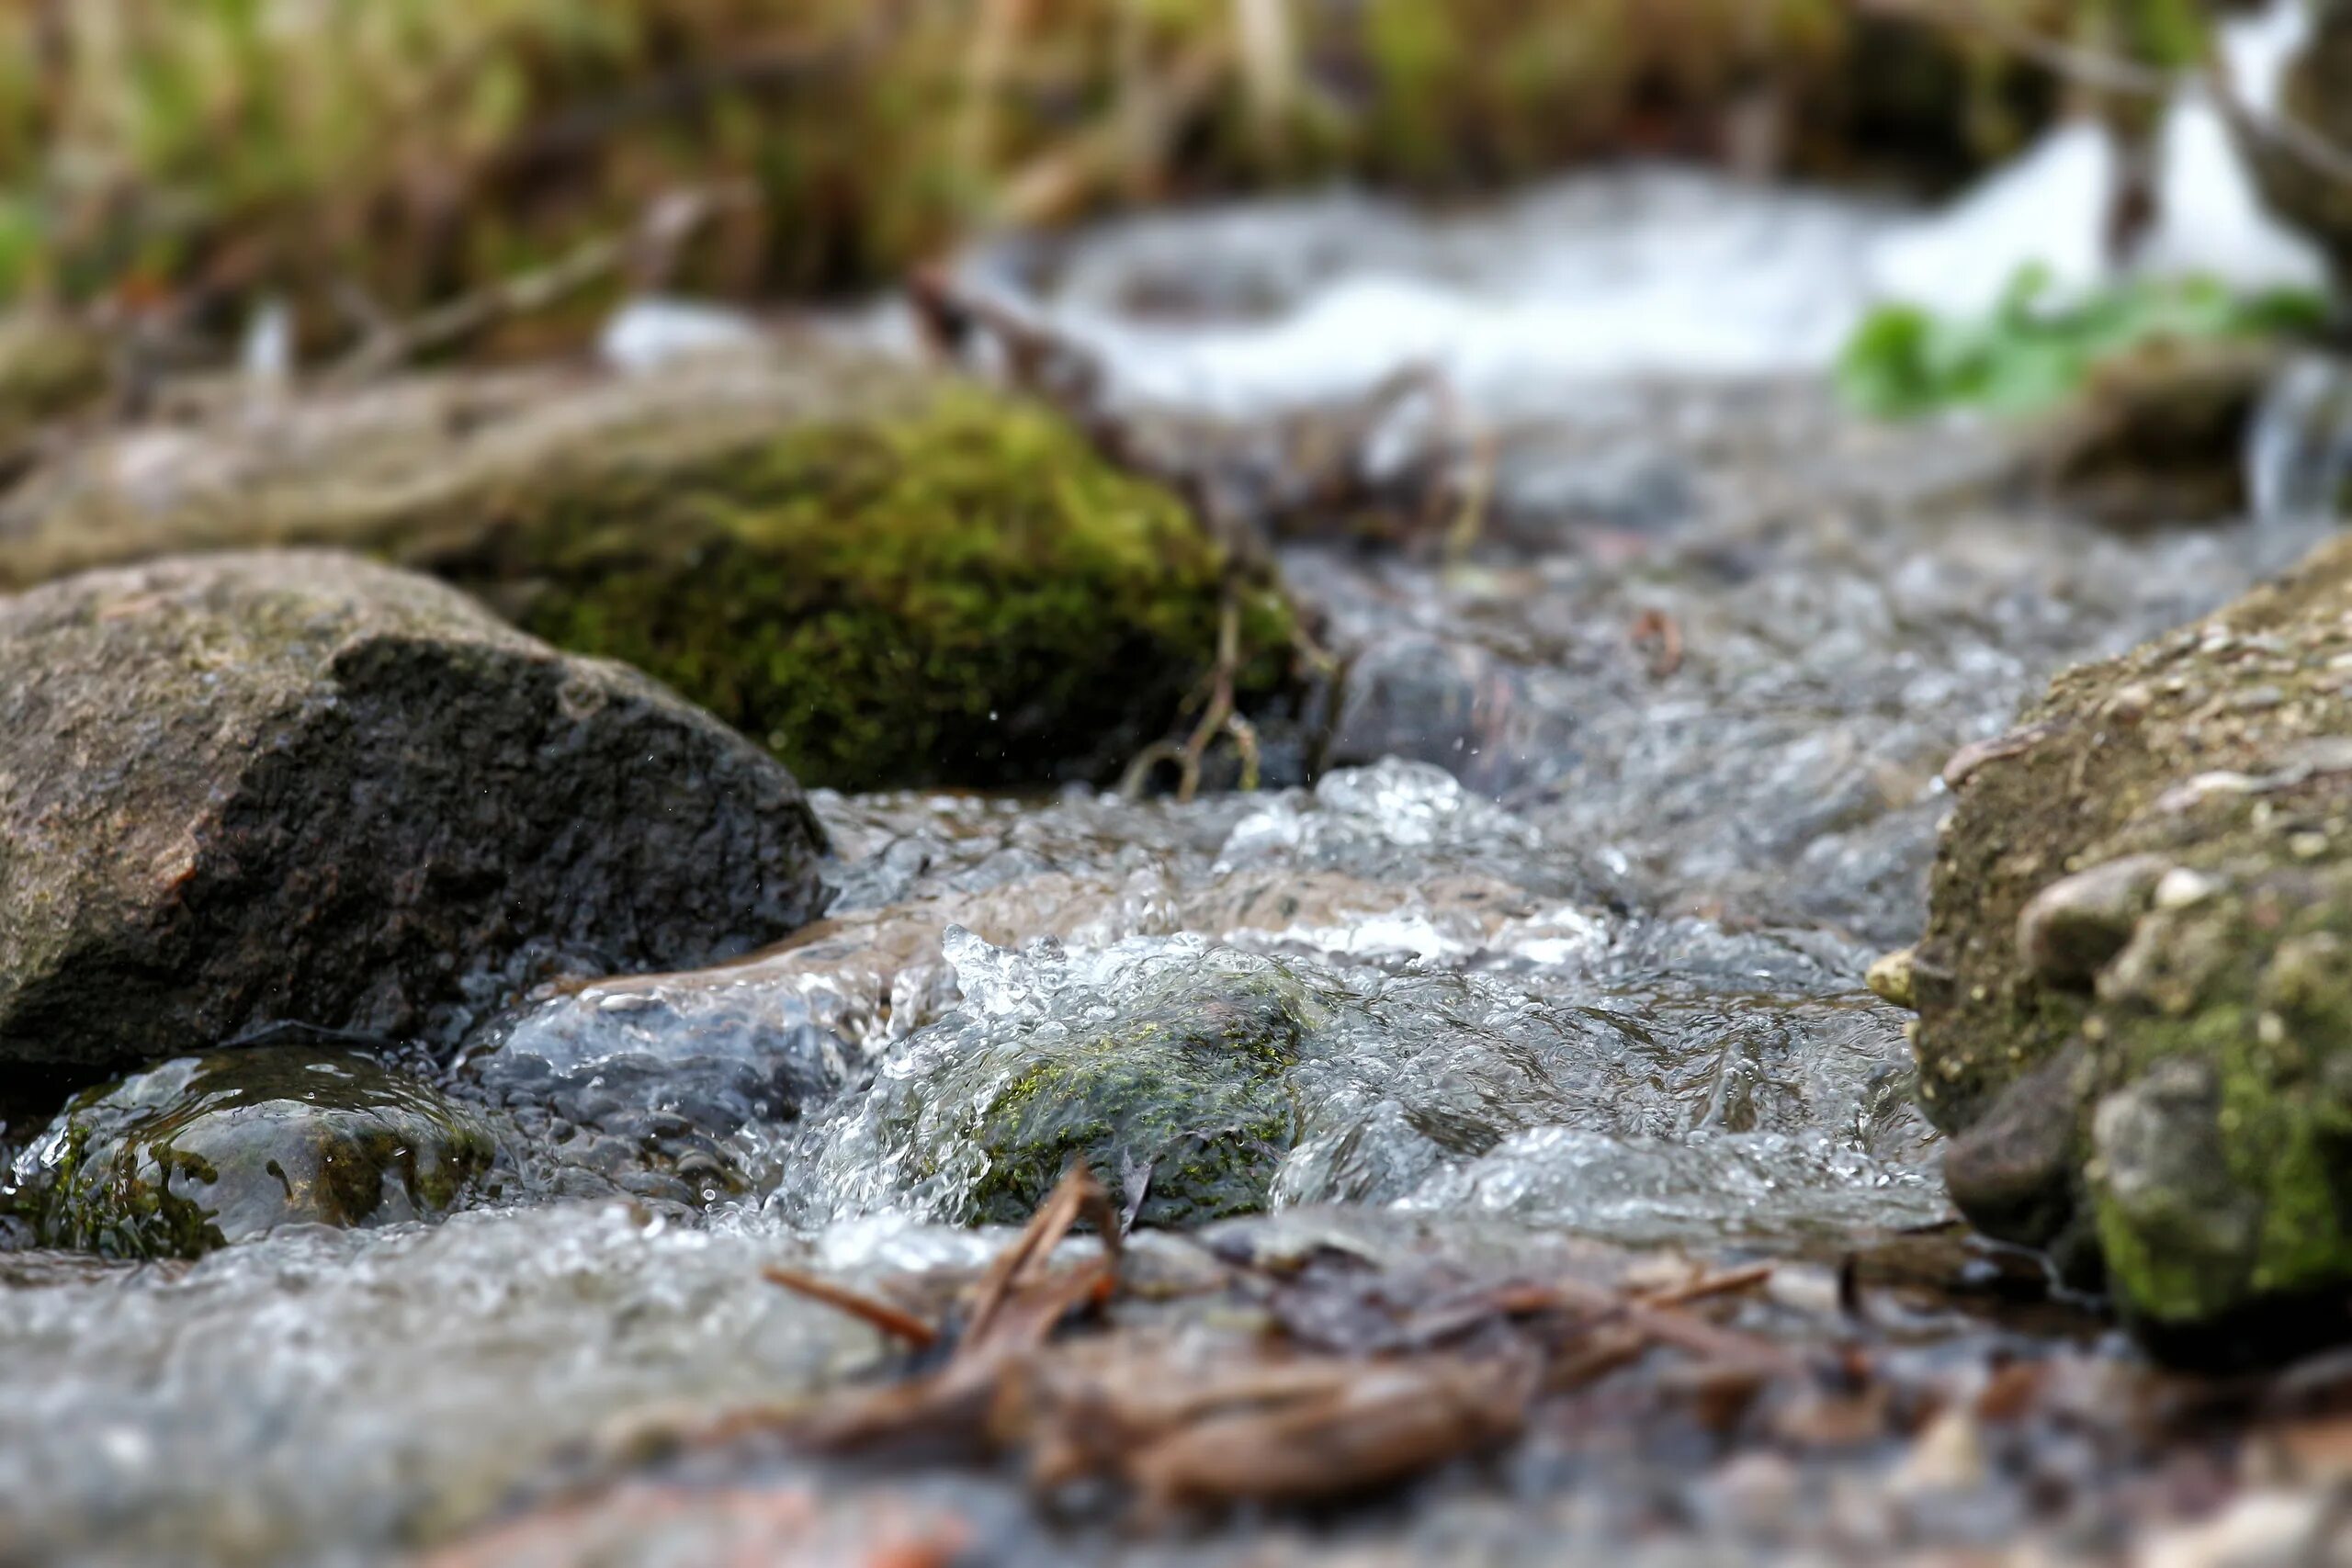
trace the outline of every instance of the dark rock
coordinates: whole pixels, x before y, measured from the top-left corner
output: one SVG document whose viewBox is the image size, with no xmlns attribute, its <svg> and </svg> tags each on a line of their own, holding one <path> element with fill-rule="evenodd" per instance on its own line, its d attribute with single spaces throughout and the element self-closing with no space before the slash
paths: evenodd
<svg viewBox="0 0 2352 1568">
<path fill-rule="evenodd" d="M 2035 475 L 2061 504 L 2113 527 L 2127 529 L 2199 523 L 2241 515 L 2246 505 L 2245 451 L 2256 412 L 2286 356 L 2278 342 L 2228 339 L 2199 343 L 2160 340 L 2097 367 L 2078 398 L 2033 438 Z"/>
<path fill-rule="evenodd" d="M 31 1193 L 38 1234 L 44 1244 L 122 1257 L 192 1256 L 291 1224 L 315 1223 L 345 1227 L 396 1223 L 446 1213 L 492 1163 L 497 1145 L 488 1125 L 419 1083 L 387 1071 L 363 1055 L 296 1046 L 265 1046 L 175 1061 L 78 1098 L 17 1164 L 19 1184 Z"/>
<path fill-rule="evenodd" d="M 2008 1087 L 1982 1119 L 1948 1144 L 1944 1166 L 1946 1184 L 1955 1201 L 1985 1231 L 2027 1245 L 2050 1248 L 2068 1233 L 2078 1213 L 2075 1186 L 2081 1161 L 2081 1076 L 2088 1069 L 2085 1051 L 2078 1043 Z"/>
<path fill-rule="evenodd" d="M 2309 235 L 2327 256 L 2339 282 L 2352 277 L 2352 189 L 2324 154 L 2313 157 L 2311 147 L 2340 148 L 2352 143 L 2352 6 L 2337 0 L 2312 5 L 2312 29 L 2282 74 L 2275 116 L 2233 114 L 2233 128 L 2265 204 L 2280 219 Z"/>
<path fill-rule="evenodd" d="M 80 576 L 0 604 L 0 1059 L 108 1066 L 206 1049 L 280 1021 L 451 1041 L 473 1016 L 550 976 L 691 964 L 723 958 L 784 934 L 819 912 L 820 831 L 788 773 L 707 716 L 622 666 L 560 656 L 438 583 L 338 555 L 300 552 L 196 558 Z"/>
</svg>

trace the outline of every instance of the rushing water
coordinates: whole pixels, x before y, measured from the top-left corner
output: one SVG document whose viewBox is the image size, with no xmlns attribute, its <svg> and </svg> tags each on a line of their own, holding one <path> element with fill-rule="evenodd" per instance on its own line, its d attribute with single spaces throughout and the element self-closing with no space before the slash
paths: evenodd
<svg viewBox="0 0 2352 1568">
<path fill-rule="evenodd" d="M 1086 1074 L 1141 1041 L 1186 1094 L 1148 1168 L 1110 1173 L 1147 1223 L 1205 1141 L 1235 1144 L 1229 1176 L 1290 1221 L 1412 1232 L 1427 1247 L 1538 1257 L 1575 1237 L 1804 1254 L 1942 1215 L 1931 1141 L 1908 1101 L 1901 1020 L 1860 987 L 1869 958 L 1916 931 L 1950 751 L 1995 732 L 2060 663 L 2120 648 L 2207 609 L 2301 551 L 2325 520 L 2284 502 L 2262 523 L 2109 536 L 2021 498 L 2001 433 L 1958 425 L 1885 433 L 1854 426 L 1804 374 L 1851 317 L 1841 282 L 1892 214 L 1671 178 L 1591 183 L 1469 229 L 1334 200 L 1233 222 L 1125 229 L 1013 277 L 1099 329 L 1135 387 L 1212 413 L 1347 391 L 1406 356 L 1437 348 L 1507 437 L 1489 527 L 1466 558 L 1295 538 L 1280 563 L 1340 660 L 1321 773 L 1310 786 L 1176 804 L 1074 791 L 1052 797 L 820 796 L 840 894 L 827 919 L 773 952 L 716 971 L 599 980 L 500 1019 L 435 1072 L 497 1129 L 496 1201 L 436 1225 L 286 1229 L 185 1265 L 0 1253 L 0 1560 L 95 1552 L 162 1561 L 369 1560 L 468 1523 L 662 1412 L 713 1413 L 822 1386 L 873 1360 L 874 1337 L 759 1280 L 780 1260 L 856 1280 L 978 1260 L 1006 1148 L 1061 1132 L 1022 1101 L 1042 1063 Z M 1679 338 L 1567 299 L 1621 273 Z M 1393 275 L 1317 292 L 1336 257 L 1388 256 Z M 1027 1540 L 1042 1527 L 977 1483 L 964 1501 Z M 1330 350 L 1375 320 L 1393 333 L 1354 358 Z M 1748 253 L 1788 261 L 1720 295 Z M 1419 1526 L 1440 1559 L 1445 1518 Z"/>
</svg>

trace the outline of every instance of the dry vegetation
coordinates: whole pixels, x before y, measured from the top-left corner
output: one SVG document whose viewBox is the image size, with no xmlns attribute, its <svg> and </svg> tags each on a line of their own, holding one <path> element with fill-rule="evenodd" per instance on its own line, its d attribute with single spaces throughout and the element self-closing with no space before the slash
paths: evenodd
<svg viewBox="0 0 2352 1568">
<path fill-rule="evenodd" d="M 364 334 L 371 312 L 408 313 L 633 227 L 663 197 L 721 186 L 751 193 L 673 257 L 695 286 L 738 293 L 841 288 L 884 278 L 974 225 L 1341 174 L 1433 191 L 1483 187 L 1614 150 L 1691 152 L 1821 172 L 1951 175 L 2007 147 L 2045 107 L 2049 89 L 1992 50 L 1846 0 L 0 0 L 0 293 L 114 299 L 199 319 L 273 289 L 300 299 L 307 338 Z"/>
</svg>

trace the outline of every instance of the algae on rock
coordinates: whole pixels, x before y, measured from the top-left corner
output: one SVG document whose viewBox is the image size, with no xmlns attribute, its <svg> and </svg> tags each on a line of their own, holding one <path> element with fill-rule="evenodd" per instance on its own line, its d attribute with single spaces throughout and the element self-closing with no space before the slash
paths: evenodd
<svg viewBox="0 0 2352 1568">
<path fill-rule="evenodd" d="M 2120 658 L 2064 672 L 2014 734 L 1954 760 L 1960 803 L 1939 852 L 1928 931 L 1909 964 L 1924 1109 L 1957 1138 L 1947 1168 L 1955 1198 L 1988 1230 L 2083 1258 L 2095 1245 L 2120 1302 L 2151 1332 L 2194 1349 L 2227 1343 L 2246 1314 L 2302 1308 L 2352 1283 L 2352 541 L 2338 540 L 2217 615 Z"/>
<path fill-rule="evenodd" d="M 850 788 L 1106 777 L 1165 728 L 1216 661 L 1227 558 L 1170 491 L 1110 466 L 1057 415 L 964 381 L 813 346 L 793 358 L 691 366 L 640 378 L 405 385 L 315 403 L 257 436 L 224 422 L 175 467 L 148 457 L 135 495 L 119 481 L 119 452 L 104 446 L 38 484 L 16 538 L 0 537 L 0 584 L 175 549 L 295 543 L 348 547 L 443 576 L 559 646 L 635 663 L 771 748 L 806 783 Z M 1243 691 L 1269 689 L 1283 677 L 1290 619 L 1279 595 L 1264 589 L 1242 594 Z"/>
<path fill-rule="evenodd" d="M 828 1143 L 825 1159 L 861 1167 L 861 1179 L 957 1223 L 1021 1224 L 1076 1159 L 1084 1159 L 1148 1225 L 1180 1225 L 1262 1210 L 1300 1126 L 1287 1078 L 1321 1005 L 1309 988 L 1272 961 L 1223 950 L 1180 949 L 1134 976 L 1134 992 L 1113 1005 L 1093 998 L 1068 1010 L 1032 1010 L 1035 988 L 1053 987 L 1061 950 L 1048 938 L 1019 954 L 997 951 L 958 928 L 945 941 L 968 999 L 963 1012 L 917 1033 L 884 1068 L 842 1136 Z"/>
<path fill-rule="evenodd" d="M 250 1048 L 172 1062 L 78 1097 L 17 1163 L 17 1183 L 29 1196 L 41 1242 L 119 1258 L 190 1257 L 291 1224 L 381 1224 L 446 1213 L 496 1157 L 495 1139 L 486 1123 L 418 1083 L 389 1071 L 357 1052 L 291 1044 Z"/>
</svg>

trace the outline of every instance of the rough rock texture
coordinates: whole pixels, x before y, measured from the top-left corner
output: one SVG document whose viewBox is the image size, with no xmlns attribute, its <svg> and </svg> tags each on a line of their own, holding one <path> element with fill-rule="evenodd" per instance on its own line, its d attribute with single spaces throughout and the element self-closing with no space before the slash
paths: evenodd
<svg viewBox="0 0 2352 1568">
<path fill-rule="evenodd" d="M 279 1021 L 448 1039 L 477 1011 L 549 975 L 708 963 L 784 934 L 819 912 L 821 832 L 789 773 L 739 737 L 632 671 L 560 655 L 434 581 L 332 553 L 289 552 L 195 558 L 79 576 L 0 604 L 0 1060 L 112 1066 L 208 1049 Z"/>
<path fill-rule="evenodd" d="M 97 1251 L 112 1258 L 192 1256 L 293 1223 L 346 1226 L 413 1220 L 448 1211 L 496 1157 L 496 1143 L 488 1124 L 420 1084 L 389 1072 L 360 1054 L 290 1044 L 180 1059 L 80 1097 L 18 1162 L 18 1179 L 32 1194 L 38 1234 L 46 1245 Z"/>
<path fill-rule="evenodd" d="M 2094 1237 L 2121 1301 L 2152 1331 L 2189 1330 L 2299 1304 L 2352 1280 L 2352 541 L 2337 541 L 2217 615 L 2114 660 L 2066 671 L 2013 734 L 1953 760 L 1960 802 L 1937 858 L 1928 933 L 1909 964 L 1923 1106 L 1956 1140 L 1946 1169 L 1955 1199 L 1989 1231 L 2082 1257 Z"/>
<path fill-rule="evenodd" d="M 148 429 L 89 448 L 39 478 L 0 526 L 0 585 L 176 550 L 292 544 L 344 547 L 446 578 L 559 647 L 631 661 L 763 742 L 811 785 L 1029 783 L 1052 776 L 1108 778 L 1168 726 L 1216 656 L 1225 558 L 1174 495 L 1109 466 L 1057 416 L 963 381 L 806 344 L 784 356 L 748 353 L 630 378 L 545 377 L 396 385 L 254 417 L 231 410 L 189 430 Z M 1290 647 L 1287 611 L 1261 593 L 1242 616 L 1249 689 L 1275 684 Z"/>
</svg>

